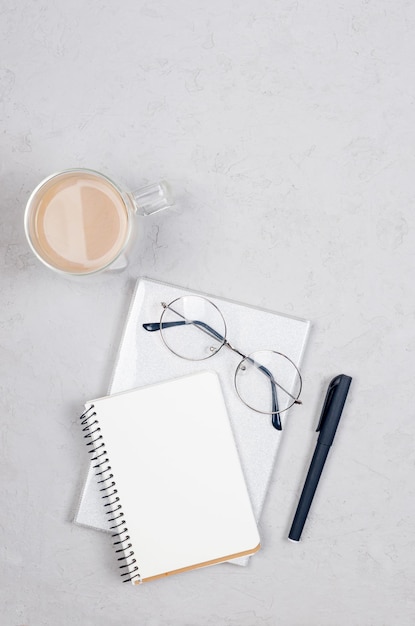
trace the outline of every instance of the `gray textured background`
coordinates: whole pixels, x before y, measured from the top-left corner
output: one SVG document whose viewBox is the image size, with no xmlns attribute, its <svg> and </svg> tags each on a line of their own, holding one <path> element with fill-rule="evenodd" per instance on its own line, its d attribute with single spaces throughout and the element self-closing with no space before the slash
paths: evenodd
<svg viewBox="0 0 415 626">
<path fill-rule="evenodd" d="M 173 625 L 196 626 L 409 626 L 415 622 L 414 577 L 415 571 L 414 394 L 414 101 L 415 5 L 405 1 L 225 1 L 33 2 L 0 1 L 1 394 L 1 624 L 7 626 Z M 244 571 L 226 564 L 134 588 L 119 583 L 108 536 L 71 525 L 86 461 L 76 416 L 84 399 L 105 393 L 133 284 L 139 274 L 311 319 L 314 328 L 304 366 L 304 408 L 287 425 L 260 529 L 264 548 Z M 56 276 L 33 259 L 24 240 L 22 217 L 27 196 L 40 179 L 58 169 L 80 165 L 102 170 L 129 187 L 164 177 L 175 187 L 177 211 L 140 221 L 142 233 L 132 253 L 128 271 L 73 283 Z M 342 371 L 354 377 L 353 390 L 301 543 L 295 546 L 285 539 L 316 438 L 314 432 L 327 380 Z"/>
</svg>

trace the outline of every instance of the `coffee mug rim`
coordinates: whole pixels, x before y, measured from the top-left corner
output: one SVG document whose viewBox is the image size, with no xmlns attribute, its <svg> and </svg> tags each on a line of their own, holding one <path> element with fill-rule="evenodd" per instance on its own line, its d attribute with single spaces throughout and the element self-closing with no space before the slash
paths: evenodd
<svg viewBox="0 0 415 626">
<path fill-rule="evenodd" d="M 132 230 L 132 217 L 131 210 L 126 201 L 125 194 L 119 186 L 110 178 L 106 174 L 90 168 L 71 168 L 58 171 L 48 176 L 41 181 L 30 194 L 26 204 L 24 218 L 24 228 L 27 241 L 32 251 L 35 255 L 44 265 L 58 273 L 63 275 L 76 276 L 86 276 L 98 273 L 103 271 L 112 265 L 123 253 L 129 241 Z M 127 216 L 128 232 L 123 246 L 116 256 L 104 266 L 87 272 L 75 272 L 63 270 L 54 266 L 43 258 L 33 244 L 30 237 L 29 228 L 29 215 L 31 205 L 36 195 L 43 186 L 57 176 L 76 172 L 89 173 L 104 179 L 113 186 L 120 195 L 127 211 Z"/>
</svg>

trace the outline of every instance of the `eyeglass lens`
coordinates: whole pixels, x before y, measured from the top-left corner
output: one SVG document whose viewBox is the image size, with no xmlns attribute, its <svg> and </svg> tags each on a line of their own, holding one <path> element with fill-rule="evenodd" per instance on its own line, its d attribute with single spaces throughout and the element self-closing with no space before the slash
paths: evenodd
<svg viewBox="0 0 415 626">
<path fill-rule="evenodd" d="M 207 299 L 195 296 L 186 296 L 177 299 L 165 307 L 160 320 L 160 329 L 163 341 L 172 352 L 181 357 L 192 360 L 204 360 L 214 355 L 224 345 L 226 334 L 226 326 L 223 316 L 217 307 Z"/>
<path fill-rule="evenodd" d="M 284 355 L 274 351 L 265 350 L 252 353 L 240 362 L 235 373 L 235 386 L 238 394 L 244 403 L 251 408 L 262 413 L 273 413 L 286 411 L 298 398 L 301 391 L 301 380 L 299 372 L 293 363 Z"/>
</svg>

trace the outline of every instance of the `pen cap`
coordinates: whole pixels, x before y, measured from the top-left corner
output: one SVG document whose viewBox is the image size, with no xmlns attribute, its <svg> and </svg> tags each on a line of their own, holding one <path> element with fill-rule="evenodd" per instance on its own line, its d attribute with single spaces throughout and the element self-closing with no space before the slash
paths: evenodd
<svg viewBox="0 0 415 626">
<path fill-rule="evenodd" d="M 323 407 L 317 430 L 320 434 L 318 439 L 319 443 L 326 445 L 331 445 L 333 441 L 340 419 L 350 386 L 352 377 L 342 374 L 332 379 L 329 385 Z"/>
</svg>

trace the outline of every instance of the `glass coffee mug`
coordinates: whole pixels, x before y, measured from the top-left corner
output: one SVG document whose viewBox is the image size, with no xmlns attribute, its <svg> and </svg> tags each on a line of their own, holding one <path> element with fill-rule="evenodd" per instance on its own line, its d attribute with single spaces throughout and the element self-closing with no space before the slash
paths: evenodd
<svg viewBox="0 0 415 626">
<path fill-rule="evenodd" d="M 64 274 L 81 276 L 95 273 L 108 269 L 118 269 L 126 265 L 124 253 L 132 236 L 136 214 L 146 216 L 173 206 L 173 201 L 166 182 L 155 183 L 134 191 L 125 191 L 109 178 L 101 173 L 87 169 L 69 169 L 50 176 L 41 182 L 32 193 L 27 203 L 24 222 L 26 235 L 30 246 L 38 259 L 51 269 Z"/>
</svg>

